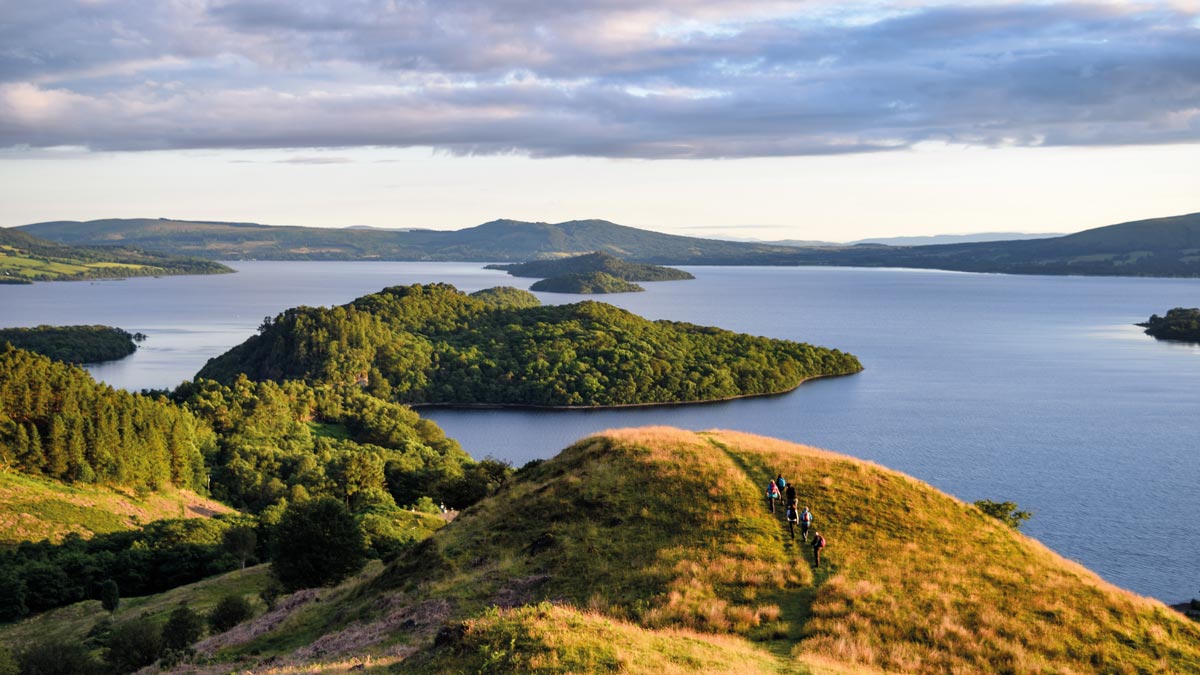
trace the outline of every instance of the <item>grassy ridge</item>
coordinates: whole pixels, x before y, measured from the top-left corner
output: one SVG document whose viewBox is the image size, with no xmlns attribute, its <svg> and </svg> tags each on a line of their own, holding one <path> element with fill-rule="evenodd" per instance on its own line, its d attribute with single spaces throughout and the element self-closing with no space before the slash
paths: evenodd
<svg viewBox="0 0 1200 675">
<path fill-rule="evenodd" d="M 65 483 L 10 473 L 0 473 L 0 546 L 47 539 L 57 542 L 69 533 L 77 533 L 85 537 L 135 528 L 142 524 L 167 518 L 200 517 L 232 511 L 228 507 L 188 491 L 165 491 L 150 493 L 143 497 L 98 486 Z"/>
<path fill-rule="evenodd" d="M 734 432 L 695 433 L 662 428 L 613 431 L 581 441 L 553 459 L 522 471 L 495 496 L 463 512 L 458 519 L 375 577 L 365 576 L 295 615 L 289 625 L 222 652 L 224 659 L 279 656 L 282 673 L 348 669 L 354 658 L 418 673 L 718 672 L 849 673 L 1179 673 L 1200 671 L 1200 627 L 1151 600 L 1118 589 L 977 510 L 910 477 L 842 455 Z M 807 548 L 789 539 L 781 515 L 768 512 L 760 487 L 780 470 L 795 481 L 829 541 L 825 564 L 814 571 Z"/>
<path fill-rule="evenodd" d="M 1159 603 L 1122 591 L 977 510 L 910 477 L 846 456 L 746 434 L 653 428 L 612 431 L 579 442 L 551 460 L 522 470 L 494 496 L 462 512 L 457 519 L 382 571 L 369 570 L 339 588 L 281 601 L 290 613 L 263 618 L 201 650 L 219 662 L 251 672 L 579 673 L 592 672 L 646 673 L 735 672 L 814 674 L 1157 673 L 1200 672 L 1200 628 Z M 829 541 L 825 564 L 813 570 L 807 548 L 789 538 L 781 514 L 769 513 L 760 488 L 779 471 L 793 480 Z"/>
</svg>

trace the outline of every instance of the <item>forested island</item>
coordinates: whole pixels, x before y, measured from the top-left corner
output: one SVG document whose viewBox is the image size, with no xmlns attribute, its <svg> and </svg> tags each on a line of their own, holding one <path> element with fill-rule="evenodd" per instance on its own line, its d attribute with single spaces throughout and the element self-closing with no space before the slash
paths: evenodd
<svg viewBox="0 0 1200 675">
<path fill-rule="evenodd" d="M 1158 339 L 1193 342 L 1200 343 L 1200 308 L 1175 308 L 1168 311 L 1165 316 L 1152 315 L 1147 322 L 1136 324 L 1146 329 L 1145 333 Z"/>
<path fill-rule="evenodd" d="M 357 385 L 380 399 L 409 404 L 558 406 L 605 406 L 696 402 L 786 392 L 810 378 L 857 373 L 863 368 L 856 357 L 837 350 L 671 321 L 650 321 L 616 307 L 592 301 L 558 306 L 521 307 L 486 302 L 445 284 L 395 286 L 335 308 L 295 307 L 262 324 L 259 334 L 208 363 L 197 376 L 228 383 L 245 373 L 251 380 L 302 380 L 314 385 Z"/>
<path fill-rule="evenodd" d="M 0 344 L 7 342 L 15 347 L 38 353 L 56 360 L 74 363 L 97 363 L 121 359 L 135 352 L 138 342 L 146 338 L 141 334 L 132 334 L 122 329 L 99 325 L 63 326 L 49 326 L 44 325 L 31 328 L 0 328 Z"/>
<path fill-rule="evenodd" d="M 604 272 L 589 272 L 565 274 L 544 279 L 534 283 L 530 288 L 534 291 L 579 294 L 599 294 L 633 292 L 643 292 L 645 289 L 639 285 L 613 276 Z"/>
<path fill-rule="evenodd" d="M 695 278 L 691 273 L 668 267 L 627 261 L 602 251 L 572 257 L 549 260 L 537 260 L 515 264 L 495 264 L 486 266 L 487 269 L 495 269 L 507 271 L 511 275 L 519 277 L 555 277 L 571 274 L 584 274 L 603 273 L 621 280 L 632 282 L 649 281 L 688 280 Z"/>
<path fill-rule="evenodd" d="M 232 269 L 218 262 L 194 258 L 150 253 L 125 246 L 73 246 L 42 239 L 12 228 L 0 228 L 0 283 L 13 284 L 25 284 L 37 281 L 74 280 L 168 275 L 233 273 Z"/>
</svg>

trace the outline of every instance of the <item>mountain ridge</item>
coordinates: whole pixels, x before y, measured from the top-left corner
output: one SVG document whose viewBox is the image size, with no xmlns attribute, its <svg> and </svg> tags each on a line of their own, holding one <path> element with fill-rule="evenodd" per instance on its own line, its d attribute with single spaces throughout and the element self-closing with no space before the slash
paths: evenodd
<svg viewBox="0 0 1200 675">
<path fill-rule="evenodd" d="M 548 223 L 499 219 L 461 230 L 354 230 L 148 219 L 50 222 L 21 226 L 17 229 L 66 243 L 112 244 L 120 242 L 151 250 L 218 259 L 328 260 L 403 260 L 517 262 L 602 251 L 632 261 L 659 264 L 888 267 L 1022 274 L 1200 277 L 1200 213 L 1116 223 L 1058 237 L 985 242 L 905 246 L 867 244 L 809 248 L 697 238 L 643 230 L 596 219 Z"/>
</svg>

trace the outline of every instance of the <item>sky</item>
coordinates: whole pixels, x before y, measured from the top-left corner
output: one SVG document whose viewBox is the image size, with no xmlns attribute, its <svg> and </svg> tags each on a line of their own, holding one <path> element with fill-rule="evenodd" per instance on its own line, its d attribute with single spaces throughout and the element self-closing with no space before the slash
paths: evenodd
<svg viewBox="0 0 1200 675">
<path fill-rule="evenodd" d="M 1011 3 L 958 1 L 857 2 L 742 0 L 0 0 L 0 225 L 118 217 L 168 217 L 299 225 L 464 228 L 498 217 L 551 222 L 590 217 L 694 236 L 845 241 L 868 237 L 990 231 L 1069 232 L 1117 222 L 1200 211 L 1200 1 Z"/>
</svg>

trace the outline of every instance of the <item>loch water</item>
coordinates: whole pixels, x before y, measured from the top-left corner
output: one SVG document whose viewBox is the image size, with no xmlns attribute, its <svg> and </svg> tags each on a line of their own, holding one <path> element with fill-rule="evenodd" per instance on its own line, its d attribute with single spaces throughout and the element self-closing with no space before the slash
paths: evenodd
<svg viewBox="0 0 1200 675">
<path fill-rule="evenodd" d="M 1132 324 L 1175 306 L 1200 306 L 1200 280 L 989 275 L 888 269 L 728 267 L 689 267 L 696 281 L 645 283 L 648 292 L 597 297 L 652 319 L 671 319 L 835 347 L 858 355 L 866 369 L 858 375 L 810 382 L 786 395 L 700 405 L 587 411 L 423 410 L 477 458 L 490 455 L 517 464 L 548 456 L 593 431 L 626 426 L 668 425 L 692 429 L 738 429 L 822 447 L 870 460 L 910 474 L 964 500 L 1010 500 L 1035 513 L 1024 531 L 1118 585 L 1174 603 L 1200 593 L 1200 347 L 1153 340 Z M 174 387 L 214 357 L 253 334 L 263 318 L 293 306 L 339 304 L 390 285 L 440 281 L 471 291 L 500 284 L 527 288 L 533 279 L 517 279 L 467 263 L 234 262 L 239 274 L 0 286 L 0 325 L 108 324 L 149 336 L 133 357 L 88 368 L 99 380 L 130 389 Z M 575 302 L 584 296 L 538 294 L 545 303 Z"/>
</svg>

